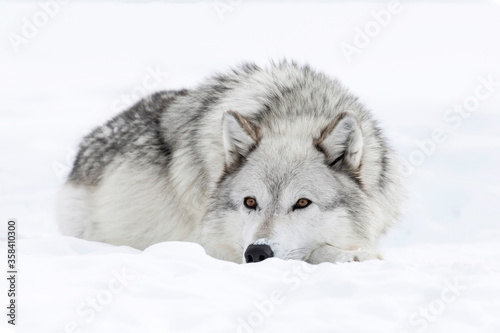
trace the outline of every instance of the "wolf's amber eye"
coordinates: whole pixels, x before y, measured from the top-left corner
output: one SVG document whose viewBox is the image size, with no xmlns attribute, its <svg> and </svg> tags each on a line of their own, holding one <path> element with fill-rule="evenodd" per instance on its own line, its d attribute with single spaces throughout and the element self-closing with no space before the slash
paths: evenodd
<svg viewBox="0 0 500 333">
<path fill-rule="evenodd" d="M 257 203 L 255 199 L 250 197 L 246 197 L 244 200 L 244 204 L 246 208 L 252 209 L 256 209 L 257 205 Z"/>
<path fill-rule="evenodd" d="M 302 198 L 298 200 L 294 206 L 293 209 L 301 209 L 306 207 L 310 205 L 311 203 L 311 201 L 307 199 L 303 198 Z"/>
</svg>

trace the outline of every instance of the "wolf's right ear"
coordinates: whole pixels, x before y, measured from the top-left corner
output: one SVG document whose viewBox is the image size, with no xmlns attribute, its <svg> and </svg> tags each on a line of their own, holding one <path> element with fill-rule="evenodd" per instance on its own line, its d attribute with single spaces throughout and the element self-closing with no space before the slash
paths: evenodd
<svg viewBox="0 0 500 333">
<path fill-rule="evenodd" d="M 238 113 L 233 111 L 229 111 L 224 114 L 223 119 L 223 143 L 225 152 L 226 164 L 227 168 L 243 157 L 246 157 L 257 144 L 261 137 L 261 131 L 259 127 Z"/>
<path fill-rule="evenodd" d="M 351 112 L 344 112 L 336 116 L 332 122 L 323 129 L 319 137 L 313 141 L 316 147 L 325 154 L 327 164 L 331 166 L 344 165 L 355 172 L 360 170 L 363 151 L 363 137 L 360 125 L 356 117 Z"/>
</svg>

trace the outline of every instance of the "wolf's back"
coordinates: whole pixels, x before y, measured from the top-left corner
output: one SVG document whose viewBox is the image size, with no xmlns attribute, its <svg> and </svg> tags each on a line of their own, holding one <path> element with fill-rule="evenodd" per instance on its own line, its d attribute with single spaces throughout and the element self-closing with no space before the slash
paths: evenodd
<svg viewBox="0 0 500 333">
<path fill-rule="evenodd" d="M 170 157 L 171 149 L 168 142 L 164 142 L 160 127 L 160 120 L 163 113 L 167 111 L 169 106 L 177 96 L 184 95 L 186 91 L 165 91 L 156 93 L 141 100 L 129 109 L 119 114 L 104 124 L 96 128 L 82 140 L 72 169 L 69 176 L 68 182 L 87 185 L 97 185 L 102 177 L 104 170 L 111 162 L 124 155 L 132 159 L 136 155 L 147 159 L 152 163 L 167 164 Z"/>
</svg>

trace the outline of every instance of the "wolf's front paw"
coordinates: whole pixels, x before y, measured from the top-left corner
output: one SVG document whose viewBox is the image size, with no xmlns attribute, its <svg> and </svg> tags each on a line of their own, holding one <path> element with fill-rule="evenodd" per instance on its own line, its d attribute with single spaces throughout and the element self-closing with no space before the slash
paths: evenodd
<svg viewBox="0 0 500 333">
<path fill-rule="evenodd" d="M 377 259 L 382 259 L 381 255 L 371 250 L 363 250 L 359 249 L 350 251 L 337 248 L 330 245 L 323 245 L 317 249 L 312 252 L 310 256 L 306 261 L 312 264 L 318 264 L 323 262 L 340 263 L 344 262 L 361 261 Z"/>
</svg>

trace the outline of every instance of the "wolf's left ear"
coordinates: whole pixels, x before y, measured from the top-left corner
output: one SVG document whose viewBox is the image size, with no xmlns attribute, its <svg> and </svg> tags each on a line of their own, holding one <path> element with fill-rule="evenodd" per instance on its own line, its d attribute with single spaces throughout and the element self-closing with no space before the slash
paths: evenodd
<svg viewBox="0 0 500 333">
<path fill-rule="evenodd" d="M 261 137 L 261 131 L 259 127 L 238 113 L 233 111 L 229 111 L 224 114 L 223 119 L 223 141 L 225 152 L 226 162 L 226 166 L 230 166 L 241 158 L 246 157 L 259 141 Z"/>
<path fill-rule="evenodd" d="M 363 137 L 359 122 L 355 116 L 348 112 L 344 112 L 335 117 L 335 119 L 323 129 L 319 137 L 313 141 L 317 148 L 325 154 L 328 165 L 333 166 L 344 162 L 351 170 L 358 171 L 361 166 L 361 159 L 363 151 Z"/>
</svg>

